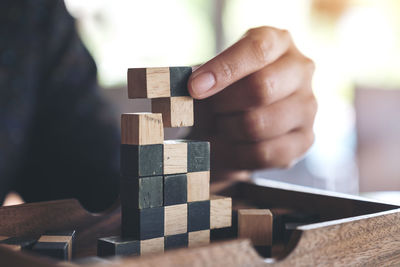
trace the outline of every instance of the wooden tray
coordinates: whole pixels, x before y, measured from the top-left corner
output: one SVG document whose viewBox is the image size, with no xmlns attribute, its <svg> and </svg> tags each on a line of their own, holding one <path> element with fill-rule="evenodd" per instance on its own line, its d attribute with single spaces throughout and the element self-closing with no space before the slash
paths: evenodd
<svg viewBox="0 0 400 267">
<path fill-rule="evenodd" d="M 163 254 L 135 257 L 128 257 L 115 260 L 113 266 L 267 266 L 364 265 L 376 266 L 400 264 L 400 207 L 357 197 L 301 187 L 265 180 L 256 179 L 254 183 L 241 182 L 225 186 L 219 193 L 233 198 L 234 209 L 243 206 L 276 209 L 289 209 L 300 213 L 317 215 L 317 223 L 300 226 L 293 232 L 288 242 L 277 246 L 275 258 L 263 259 L 255 251 L 248 240 L 233 240 L 221 242 L 213 242 L 208 246 L 170 251 Z M 55 201 L 20 205 L 0 208 L 0 235 L 15 236 L 30 234 L 39 234 L 45 231 L 77 229 L 76 246 L 76 258 L 96 255 L 96 238 L 119 234 L 120 216 L 119 204 L 101 214 L 91 214 L 84 210 L 76 200 L 61 200 Z M 27 253 L 16 252 L 0 247 L 0 266 L 54 266 L 58 262 Z M 226 231 L 225 237 L 234 238 L 235 231 Z"/>
</svg>

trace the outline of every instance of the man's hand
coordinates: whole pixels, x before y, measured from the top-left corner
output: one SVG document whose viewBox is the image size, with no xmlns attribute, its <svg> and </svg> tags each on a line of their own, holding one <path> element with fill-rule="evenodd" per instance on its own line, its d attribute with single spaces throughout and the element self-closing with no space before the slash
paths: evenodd
<svg viewBox="0 0 400 267">
<path fill-rule="evenodd" d="M 197 115 L 193 136 L 210 139 L 212 145 L 212 168 L 217 169 L 233 170 L 242 169 L 247 170 L 274 167 L 290 167 L 305 153 L 312 144 L 314 139 L 313 126 L 314 119 L 317 109 L 317 104 L 311 88 L 311 82 L 314 69 L 314 62 L 300 53 L 287 31 L 268 27 L 260 27 L 248 31 L 243 38 L 217 56 L 194 71 L 188 83 L 190 94 L 197 99 L 208 99 L 195 102 Z"/>
</svg>

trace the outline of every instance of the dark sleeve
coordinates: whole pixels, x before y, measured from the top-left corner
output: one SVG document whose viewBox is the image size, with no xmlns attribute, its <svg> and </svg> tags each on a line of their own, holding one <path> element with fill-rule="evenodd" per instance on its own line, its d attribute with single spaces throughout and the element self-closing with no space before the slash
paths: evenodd
<svg viewBox="0 0 400 267">
<path fill-rule="evenodd" d="M 118 126 L 112 111 L 100 94 L 97 84 L 96 65 L 83 45 L 77 34 L 73 18 L 67 13 L 63 1 L 47 1 L 48 10 L 45 18 L 38 27 L 37 37 L 43 40 L 38 51 L 42 56 L 42 61 L 38 75 L 35 115 L 28 147 L 25 153 L 24 163 L 20 171 L 17 190 L 27 202 L 67 198 L 77 198 L 88 210 L 97 211 L 110 207 L 116 199 L 118 192 L 119 160 L 119 148 L 120 138 Z"/>
</svg>

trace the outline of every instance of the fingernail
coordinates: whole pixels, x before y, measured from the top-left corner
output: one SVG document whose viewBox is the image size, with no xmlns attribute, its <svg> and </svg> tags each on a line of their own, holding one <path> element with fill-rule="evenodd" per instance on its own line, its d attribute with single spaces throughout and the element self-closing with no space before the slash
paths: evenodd
<svg viewBox="0 0 400 267">
<path fill-rule="evenodd" d="M 192 80 L 191 85 L 193 90 L 195 94 L 200 95 L 204 93 L 210 89 L 215 85 L 216 81 L 214 75 L 210 72 L 206 72 L 198 75 Z"/>
</svg>

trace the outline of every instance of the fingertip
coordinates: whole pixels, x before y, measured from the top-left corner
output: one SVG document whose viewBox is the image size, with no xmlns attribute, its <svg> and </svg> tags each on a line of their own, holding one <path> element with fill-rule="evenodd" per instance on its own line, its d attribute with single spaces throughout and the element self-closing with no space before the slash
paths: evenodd
<svg viewBox="0 0 400 267">
<path fill-rule="evenodd" d="M 215 76 L 212 72 L 206 71 L 198 73 L 199 72 L 194 72 L 191 76 L 188 82 L 188 86 L 189 92 L 193 98 L 197 99 L 201 99 L 206 98 L 209 94 L 210 90 L 216 85 L 216 80 Z"/>
</svg>

